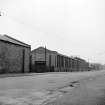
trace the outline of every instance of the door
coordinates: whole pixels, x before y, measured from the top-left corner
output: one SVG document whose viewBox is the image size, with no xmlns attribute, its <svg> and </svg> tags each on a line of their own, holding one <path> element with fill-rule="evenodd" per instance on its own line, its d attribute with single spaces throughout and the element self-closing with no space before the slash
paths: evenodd
<svg viewBox="0 0 105 105">
<path fill-rule="evenodd" d="M 41 73 L 42 72 L 46 72 L 46 62 L 44 61 L 35 61 L 35 72 Z"/>
</svg>

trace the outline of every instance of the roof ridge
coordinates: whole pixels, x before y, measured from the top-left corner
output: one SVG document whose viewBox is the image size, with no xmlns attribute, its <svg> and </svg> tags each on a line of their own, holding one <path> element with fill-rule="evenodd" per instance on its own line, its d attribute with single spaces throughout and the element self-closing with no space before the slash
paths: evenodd
<svg viewBox="0 0 105 105">
<path fill-rule="evenodd" d="M 6 37 L 16 41 L 20 43 L 25 44 L 25 45 L 30 46 L 30 45 L 18 40 L 12 37 L 5 34 L 3 35 L 6 36 Z"/>
<path fill-rule="evenodd" d="M 57 51 L 54 51 L 47 48 L 43 46 L 41 46 L 37 47 L 37 48 L 32 50 L 32 52 L 36 51 L 38 49 L 43 48 L 41 49 L 46 49 L 46 51 L 50 52 L 57 53 Z"/>
</svg>

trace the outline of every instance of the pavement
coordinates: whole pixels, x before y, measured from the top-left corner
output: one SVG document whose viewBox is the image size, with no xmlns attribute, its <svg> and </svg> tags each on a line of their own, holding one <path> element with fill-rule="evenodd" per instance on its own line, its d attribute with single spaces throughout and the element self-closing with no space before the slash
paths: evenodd
<svg viewBox="0 0 105 105">
<path fill-rule="evenodd" d="M 62 96 L 56 98 L 55 100 L 51 101 L 47 101 L 45 105 L 105 105 L 105 75 L 101 75 L 103 76 L 98 76 L 85 79 L 81 80 L 77 82 L 73 83 L 72 88 L 71 85 L 68 86 L 62 89 L 57 90 L 60 91 L 62 94 Z"/>
<path fill-rule="evenodd" d="M 29 75 L 17 76 L 19 75 L 13 76 L 3 76 L 6 78 L 0 78 L 0 105 L 105 105 L 105 71 L 103 70 L 99 71 L 85 72 L 78 72 L 72 73 L 68 72 L 62 73 L 64 72 L 52 73 L 46 73 L 38 74 L 38 75 L 34 73 Z"/>
</svg>

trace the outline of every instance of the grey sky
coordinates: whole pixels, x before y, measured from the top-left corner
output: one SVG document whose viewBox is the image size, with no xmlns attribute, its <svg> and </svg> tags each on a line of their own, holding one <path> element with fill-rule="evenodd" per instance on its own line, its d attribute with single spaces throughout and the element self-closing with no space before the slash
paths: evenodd
<svg viewBox="0 0 105 105">
<path fill-rule="evenodd" d="M 3 34 L 7 34 L 12 36 L 31 45 L 32 45 L 32 49 L 36 48 L 41 45 L 42 46 L 46 45 L 49 49 L 58 51 L 59 52 L 63 54 L 65 54 L 69 56 L 74 55 L 79 56 L 88 60 L 88 59 L 93 62 L 100 62 L 105 63 L 105 47 L 104 49 L 105 43 L 104 39 L 105 31 L 105 0 L 0 0 L 0 7 L 3 13 L 3 17 L 0 17 L 0 33 Z"/>
</svg>

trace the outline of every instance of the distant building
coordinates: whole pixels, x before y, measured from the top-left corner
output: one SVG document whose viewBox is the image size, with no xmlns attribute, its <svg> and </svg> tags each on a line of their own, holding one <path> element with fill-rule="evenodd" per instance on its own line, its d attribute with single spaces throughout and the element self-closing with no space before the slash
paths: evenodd
<svg viewBox="0 0 105 105">
<path fill-rule="evenodd" d="M 78 71 L 89 71 L 90 70 L 89 67 L 89 63 L 87 62 L 83 59 L 78 57 L 74 57 L 76 60 L 77 65 L 76 63 Z"/>
<path fill-rule="evenodd" d="M 24 72 L 22 73 L 27 72 L 29 72 L 30 68 L 30 53 L 31 49 L 30 45 L 26 44 L 15 39 L 9 36 L 5 35 L 0 35 L 0 73 L 17 73 Z"/>
<path fill-rule="evenodd" d="M 103 65 L 99 63 L 90 63 L 90 69 L 93 70 L 100 70 L 104 69 L 104 65 Z"/>
<path fill-rule="evenodd" d="M 74 57 L 69 57 L 65 55 L 59 53 L 55 51 L 49 50 L 43 47 L 41 47 L 34 49 L 31 53 L 31 62 L 32 66 L 31 64 L 32 70 L 31 68 L 32 72 L 50 72 L 54 71 L 59 72 L 69 72 L 80 71 L 84 71 L 88 70 L 88 63 L 84 60 L 80 58 Z"/>
<path fill-rule="evenodd" d="M 57 59 L 57 52 L 56 51 L 52 51 L 47 49 L 43 47 L 40 47 L 36 49 L 31 52 L 31 57 L 32 61 L 31 59 L 32 68 L 32 72 L 41 72 L 50 71 L 48 72 L 54 71 L 54 67 L 56 67 L 56 63 L 54 63 L 58 61 L 56 61 Z"/>
</svg>

